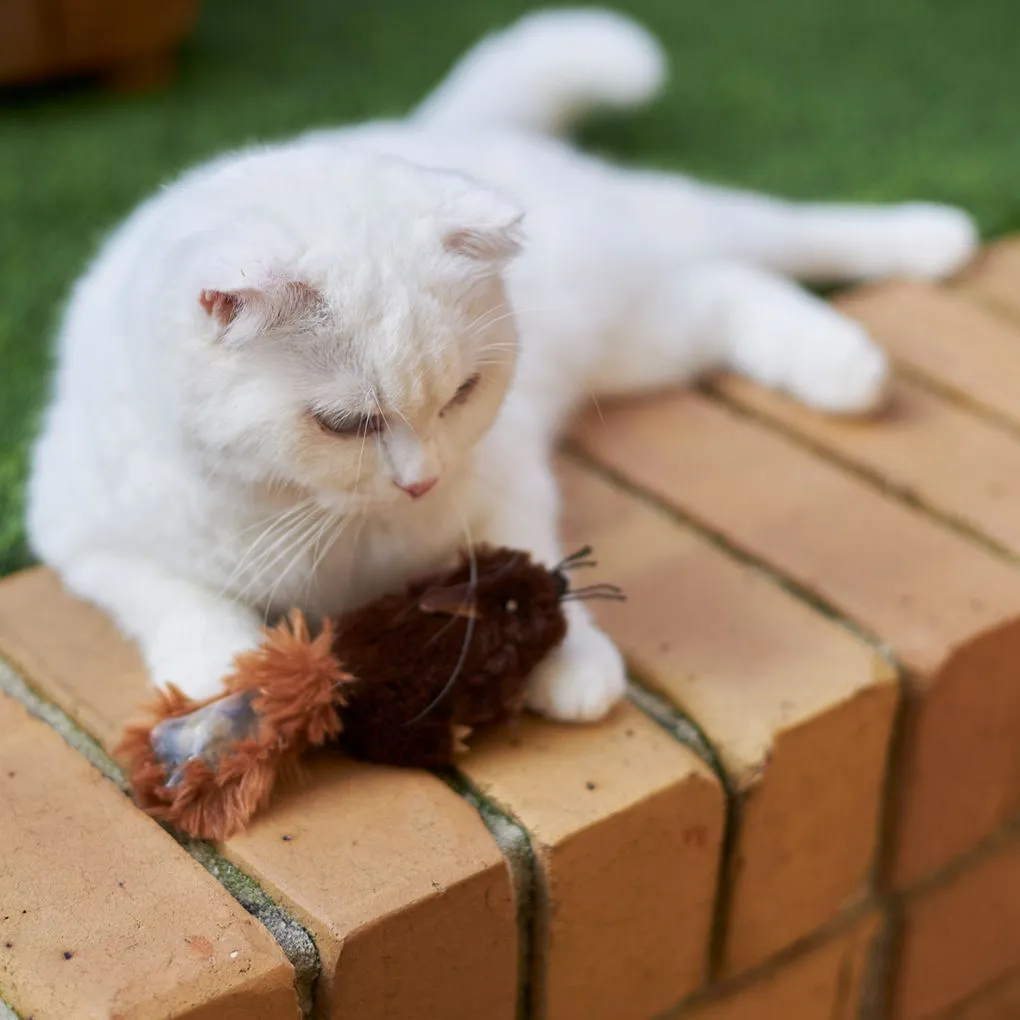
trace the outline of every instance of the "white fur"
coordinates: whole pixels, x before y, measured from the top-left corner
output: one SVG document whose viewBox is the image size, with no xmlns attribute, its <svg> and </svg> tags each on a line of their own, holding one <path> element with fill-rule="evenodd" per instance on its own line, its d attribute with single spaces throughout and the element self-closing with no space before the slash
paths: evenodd
<svg viewBox="0 0 1020 1020">
<path fill-rule="evenodd" d="M 297 603 L 314 615 L 335 613 L 449 561 L 459 547 L 484 541 L 527 547 L 548 563 L 559 558 L 550 445 L 565 417 L 585 395 L 680 383 L 710 369 L 731 368 L 826 411 L 858 414 L 878 404 L 885 384 L 886 360 L 864 331 L 788 280 L 949 274 L 969 258 L 976 244 L 973 224 L 962 212 L 937 206 L 872 207 L 803 205 L 715 188 L 676 176 L 622 170 L 588 157 L 547 135 L 592 105 L 633 103 L 653 94 L 663 76 L 662 52 L 646 32 L 617 15 L 589 11 L 536 14 L 482 43 L 411 119 L 312 134 L 290 143 L 229 155 L 186 175 L 141 206 L 109 239 L 75 289 L 62 331 L 54 397 L 34 455 L 29 494 L 29 531 L 35 548 L 73 590 L 107 610 L 140 645 L 156 683 L 174 682 L 194 697 L 214 693 L 234 654 L 256 643 L 263 620 Z M 551 717 L 597 719 L 624 693 L 624 668 L 617 650 L 574 603 L 567 642 L 537 671 L 530 704 Z M 361 437 L 328 435 L 309 412 L 340 426 L 353 415 L 385 415 L 378 431 Z M 437 477 L 438 486 L 418 501 L 400 489 Z M 463 403 L 447 404 L 475 372 L 482 380 Z"/>
</svg>

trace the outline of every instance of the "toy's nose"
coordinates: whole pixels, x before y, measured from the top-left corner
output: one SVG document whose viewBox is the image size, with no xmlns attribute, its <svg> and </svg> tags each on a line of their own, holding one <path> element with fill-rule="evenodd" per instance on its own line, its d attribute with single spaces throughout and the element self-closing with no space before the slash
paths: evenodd
<svg viewBox="0 0 1020 1020">
<path fill-rule="evenodd" d="M 435 477 L 423 480 L 407 484 L 403 484 L 399 482 L 395 482 L 396 485 L 414 499 L 418 499 L 430 492 L 439 480 Z"/>
</svg>

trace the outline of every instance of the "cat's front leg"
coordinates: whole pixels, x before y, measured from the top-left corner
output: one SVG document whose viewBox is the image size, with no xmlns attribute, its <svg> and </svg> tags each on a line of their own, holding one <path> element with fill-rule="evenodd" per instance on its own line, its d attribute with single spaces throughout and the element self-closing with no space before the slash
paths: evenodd
<svg viewBox="0 0 1020 1020">
<path fill-rule="evenodd" d="M 75 558 L 60 572 L 67 588 L 108 612 L 123 633 L 137 642 L 155 686 L 173 684 L 192 699 L 203 699 L 218 694 L 236 656 L 257 646 L 262 636 L 261 619 L 251 608 L 215 594 L 194 582 L 175 575 L 153 561 L 139 557 L 89 553 Z"/>
<path fill-rule="evenodd" d="M 626 690 L 626 677 L 624 661 L 614 643 L 592 620 L 586 609 L 575 604 L 567 607 L 568 629 L 566 640 L 538 666 L 529 683 L 526 698 L 528 708 L 550 718 L 565 721 L 596 721 L 604 717 L 624 697 Z"/>
<path fill-rule="evenodd" d="M 579 722 L 600 720 L 624 697 L 626 690 L 626 672 L 623 658 L 613 642 L 596 624 L 583 604 L 574 602 L 564 605 L 568 626 L 566 638 L 538 667 L 529 682 L 525 700 L 530 709 L 552 719 Z M 557 516 L 558 496 L 554 474 L 548 458 L 540 452 L 531 456 L 526 467 L 521 465 L 523 450 L 517 448 L 513 480 L 493 490 L 498 495 L 485 516 L 479 533 L 473 536 L 476 541 L 525 550 L 546 566 L 552 567 L 563 558 L 557 536 Z"/>
</svg>

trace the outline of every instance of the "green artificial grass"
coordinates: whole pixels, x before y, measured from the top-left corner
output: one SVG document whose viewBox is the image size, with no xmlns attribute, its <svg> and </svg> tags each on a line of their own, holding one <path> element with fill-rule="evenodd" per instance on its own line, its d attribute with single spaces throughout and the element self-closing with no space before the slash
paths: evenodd
<svg viewBox="0 0 1020 1020">
<path fill-rule="evenodd" d="M 583 141 L 620 159 L 667 167 L 798 197 L 885 200 L 924 198 L 958 202 L 975 212 L 986 235 L 1020 227 L 1020 58 L 1020 4 L 1013 0 L 674 0 L 626 0 L 619 4 L 662 35 L 673 59 L 673 78 L 667 95 L 649 110 L 589 127 Z M 514 0 L 379 0 L 369 3 L 304 0 L 207 0 L 196 34 L 185 49 L 178 75 L 167 90 L 137 98 L 115 97 L 84 83 L 0 95 L 0 574 L 27 562 L 21 515 L 27 447 L 45 393 L 48 353 L 62 300 L 99 237 L 133 204 L 178 169 L 229 146 L 350 119 L 398 114 L 412 105 L 476 36 L 533 6 Z"/>
</svg>

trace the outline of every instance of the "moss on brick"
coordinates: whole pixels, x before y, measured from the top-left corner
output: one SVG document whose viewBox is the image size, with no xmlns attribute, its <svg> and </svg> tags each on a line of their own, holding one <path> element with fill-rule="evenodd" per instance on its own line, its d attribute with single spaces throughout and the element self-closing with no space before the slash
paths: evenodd
<svg viewBox="0 0 1020 1020">
<path fill-rule="evenodd" d="M 0 998 L 0 1020 L 24 1020 L 21 1014 L 16 1011 L 6 1000 Z"/>
<path fill-rule="evenodd" d="M 518 1020 L 527 1020 L 534 1015 L 534 991 L 532 984 L 535 961 L 535 926 L 537 918 L 538 875 L 534 852 L 529 835 L 519 822 L 489 799 L 462 774 L 453 770 L 438 773 L 440 778 L 475 809 L 500 848 L 510 873 L 516 908 L 518 960 L 518 989 L 517 1012 Z"/>
</svg>

